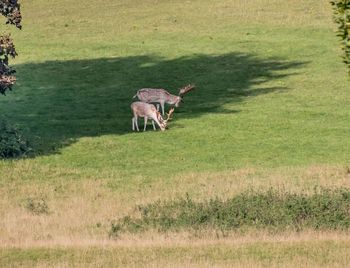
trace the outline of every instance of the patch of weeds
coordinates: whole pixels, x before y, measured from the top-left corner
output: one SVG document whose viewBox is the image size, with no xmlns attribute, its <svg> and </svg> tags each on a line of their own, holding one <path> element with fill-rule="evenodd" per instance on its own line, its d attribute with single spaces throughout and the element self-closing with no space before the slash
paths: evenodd
<svg viewBox="0 0 350 268">
<path fill-rule="evenodd" d="M 114 221 L 112 222 L 111 223 L 111 227 L 108 233 L 110 238 L 118 238 L 122 230 L 122 225 Z"/>
<path fill-rule="evenodd" d="M 181 229 L 193 230 L 195 231 L 210 228 L 224 233 L 230 230 L 243 230 L 249 228 L 262 228 L 276 230 L 293 229 L 297 231 L 305 228 L 318 229 L 350 229 L 350 191 L 346 189 L 318 189 L 311 195 L 290 193 L 271 189 L 269 191 L 263 192 L 248 191 L 226 200 L 218 198 L 202 201 L 194 201 L 189 196 L 179 199 L 167 201 L 158 201 L 138 208 L 139 215 L 137 217 L 127 216 L 112 224 L 110 231 L 110 236 L 126 231 L 131 232 L 138 232 L 153 229 L 160 231 L 177 231 Z"/>
<path fill-rule="evenodd" d="M 24 203 L 24 207 L 31 212 L 36 215 L 47 214 L 49 213 L 49 208 L 47 203 L 44 198 L 35 199 L 33 198 L 27 198 Z"/>
</svg>

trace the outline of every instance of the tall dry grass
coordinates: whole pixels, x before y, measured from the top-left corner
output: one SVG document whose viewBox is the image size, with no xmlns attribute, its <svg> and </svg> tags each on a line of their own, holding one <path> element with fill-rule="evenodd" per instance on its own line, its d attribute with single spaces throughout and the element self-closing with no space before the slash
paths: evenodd
<svg viewBox="0 0 350 268">
<path fill-rule="evenodd" d="M 41 245 L 55 245 L 110 244 L 108 237 L 108 232 L 112 220 L 117 219 L 133 212 L 137 205 L 149 203 L 161 199 L 170 199 L 178 197 L 183 197 L 187 194 L 197 200 L 206 199 L 212 197 L 228 198 L 248 189 L 266 190 L 272 187 L 293 192 L 313 193 L 315 187 L 335 188 L 340 187 L 350 187 L 350 176 L 345 167 L 327 166 L 315 166 L 306 168 L 281 168 L 272 170 L 251 168 L 217 173 L 186 173 L 170 178 L 163 178 L 138 185 L 138 180 L 128 187 L 118 187 L 117 178 L 106 178 L 102 180 L 74 180 L 61 178 L 49 181 L 4 180 L 0 188 L 0 212 L 2 216 L 0 220 L 0 243 L 2 247 Z M 43 200 L 47 206 L 47 213 L 34 213 L 27 204 L 28 200 L 35 202 Z M 194 237 L 188 234 L 183 237 Z M 133 239 L 131 235 L 126 239 Z"/>
</svg>

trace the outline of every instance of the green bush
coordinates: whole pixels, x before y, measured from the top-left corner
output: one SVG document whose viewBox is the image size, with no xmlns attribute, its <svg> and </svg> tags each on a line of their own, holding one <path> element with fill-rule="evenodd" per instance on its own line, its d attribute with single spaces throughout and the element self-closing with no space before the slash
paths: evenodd
<svg viewBox="0 0 350 268">
<path fill-rule="evenodd" d="M 28 155 L 32 151 L 29 146 L 28 141 L 24 138 L 19 129 L 11 125 L 4 121 L 0 121 L 0 158 L 4 159 L 22 157 Z"/>
<path fill-rule="evenodd" d="M 206 201 L 199 202 L 193 201 L 188 195 L 186 198 L 162 202 L 160 201 L 137 208 L 140 213 L 139 217 L 135 217 L 127 216 L 118 221 L 113 223 L 109 235 L 114 236 L 123 231 L 136 232 L 151 229 L 155 229 L 161 231 L 171 230 L 176 231 L 182 229 L 197 230 L 203 228 L 210 228 L 225 231 L 246 227 L 261 228 L 271 228 L 275 230 L 286 229 L 300 230 L 304 228 L 321 229 L 348 229 L 350 226 L 350 191 L 346 189 L 329 190 L 325 189 L 320 190 L 311 195 L 289 193 L 276 191 L 272 189 L 266 192 L 257 192 L 251 191 L 243 193 L 230 199 L 224 200 L 217 198 Z"/>
</svg>

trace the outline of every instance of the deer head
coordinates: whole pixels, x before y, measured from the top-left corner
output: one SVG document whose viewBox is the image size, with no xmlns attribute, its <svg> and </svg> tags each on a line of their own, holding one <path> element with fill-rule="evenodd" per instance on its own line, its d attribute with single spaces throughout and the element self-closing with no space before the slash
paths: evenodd
<svg viewBox="0 0 350 268">
<path fill-rule="evenodd" d="M 156 111 L 156 116 L 158 120 L 160 129 L 163 131 L 166 129 L 166 123 L 162 116 L 161 115 L 159 111 Z"/>
<path fill-rule="evenodd" d="M 174 105 L 175 107 L 179 107 L 180 103 L 184 101 L 183 100 L 181 96 L 176 96 L 176 101 Z"/>
</svg>

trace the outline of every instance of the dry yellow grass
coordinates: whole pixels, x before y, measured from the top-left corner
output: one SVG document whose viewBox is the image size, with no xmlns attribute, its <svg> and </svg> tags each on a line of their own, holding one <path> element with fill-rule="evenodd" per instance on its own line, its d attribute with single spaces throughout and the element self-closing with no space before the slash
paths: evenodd
<svg viewBox="0 0 350 268">
<path fill-rule="evenodd" d="M 145 204 L 160 199 L 169 199 L 183 196 L 187 193 L 195 199 L 205 199 L 218 196 L 224 198 L 231 197 L 248 189 L 267 189 L 271 187 L 296 192 L 312 193 L 315 187 L 350 187 L 350 177 L 345 167 L 327 166 L 315 166 L 306 168 L 255 169 L 249 168 L 233 171 L 214 173 L 209 172 L 182 174 L 169 179 L 165 178 L 155 179 L 147 183 L 141 179 L 135 179 L 129 187 L 119 187 L 117 182 L 122 178 L 114 178 L 110 175 L 100 174 L 101 179 L 74 180 L 61 178 L 43 181 L 33 180 L 21 180 L 3 179 L 0 188 L 0 212 L 2 216 L 0 220 L 0 244 L 4 247 L 28 247 L 36 245 L 80 245 L 115 244 L 108 239 L 108 232 L 111 221 L 133 212 L 137 204 Z M 37 215 L 25 206 L 28 198 L 32 200 L 44 200 L 48 207 L 48 213 Z M 177 236 L 177 241 L 187 238 L 196 238 L 189 234 L 182 234 Z M 129 234 L 125 239 L 147 240 L 145 236 L 132 238 Z M 158 234 L 151 234 L 150 239 L 158 238 Z M 60 169 L 61 174 L 66 173 Z"/>
</svg>

